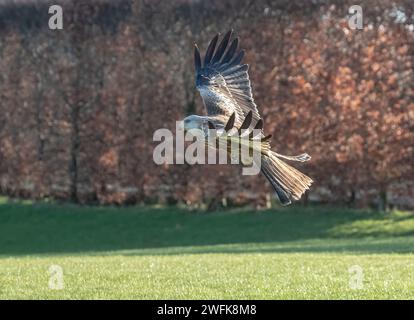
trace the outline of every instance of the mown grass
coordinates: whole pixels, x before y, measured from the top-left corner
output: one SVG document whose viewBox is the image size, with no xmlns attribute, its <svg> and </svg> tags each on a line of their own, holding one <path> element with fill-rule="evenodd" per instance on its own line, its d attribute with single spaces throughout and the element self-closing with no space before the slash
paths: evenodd
<svg viewBox="0 0 414 320">
<path fill-rule="evenodd" d="M 132 207 L 124 208 L 82 207 L 70 205 L 2 202 L 0 206 L 0 298 L 7 299 L 49 298 L 86 299 L 102 298 L 167 299 L 316 299 L 371 299 L 414 298 L 414 216 L 408 212 L 381 213 L 343 209 L 294 207 L 257 212 L 245 209 L 211 213 L 190 211 L 178 208 Z M 63 271 L 64 289 L 55 291 L 49 287 L 51 265 L 59 265 Z M 362 286 L 355 290 L 355 275 L 349 268 L 356 265 L 363 271 Z"/>
</svg>

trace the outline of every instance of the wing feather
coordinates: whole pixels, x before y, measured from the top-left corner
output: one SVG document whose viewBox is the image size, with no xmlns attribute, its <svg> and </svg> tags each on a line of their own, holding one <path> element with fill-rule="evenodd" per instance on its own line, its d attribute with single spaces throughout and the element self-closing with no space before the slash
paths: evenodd
<svg viewBox="0 0 414 320">
<path fill-rule="evenodd" d="M 201 58 L 199 50 L 196 44 L 194 48 L 194 52 L 195 68 L 197 73 L 200 72 L 202 66 L 201 65 Z"/>
<path fill-rule="evenodd" d="M 243 72 L 247 72 L 249 67 L 248 66 L 247 64 L 242 64 L 244 65 L 239 65 L 226 69 L 224 69 L 221 73 L 225 78 L 229 80 L 235 77 L 242 76 L 243 76 Z"/>
<path fill-rule="evenodd" d="M 210 42 L 205 54 L 204 60 L 204 64 L 201 68 L 201 59 L 199 53 L 198 48 L 195 49 L 195 61 L 197 78 L 209 79 L 208 84 L 197 86 L 200 92 L 207 110 L 207 113 L 211 116 L 220 114 L 230 116 L 236 112 L 235 119 L 236 126 L 240 126 L 248 113 L 252 111 L 252 117 L 255 121 L 251 124 L 254 125 L 261 118 L 258 111 L 252 95 L 251 84 L 248 73 L 249 66 L 242 63 L 245 51 L 238 49 L 239 41 L 237 37 L 231 41 L 232 31 L 228 31 L 224 36 L 219 45 L 217 46 L 219 36 L 217 33 Z"/>
<path fill-rule="evenodd" d="M 234 58 L 230 63 L 231 66 L 240 64 L 244 57 L 245 53 L 244 49 L 243 51 L 242 49 Z"/>
<path fill-rule="evenodd" d="M 221 62 L 222 64 L 226 64 L 227 63 L 233 58 L 236 51 L 238 47 L 239 38 L 235 38 L 232 42 L 229 49 L 227 51 Z"/>
<path fill-rule="evenodd" d="M 229 42 L 229 40 L 232 34 L 232 31 L 230 31 L 226 33 L 226 34 L 219 45 L 213 58 L 211 62 L 213 64 L 214 64 L 219 61 L 220 61 L 226 49 Z"/>
<path fill-rule="evenodd" d="M 204 66 L 208 65 L 210 62 L 212 57 L 215 50 L 216 45 L 218 40 L 219 34 L 216 34 L 214 38 L 211 41 L 206 52 L 204 60 Z"/>
</svg>

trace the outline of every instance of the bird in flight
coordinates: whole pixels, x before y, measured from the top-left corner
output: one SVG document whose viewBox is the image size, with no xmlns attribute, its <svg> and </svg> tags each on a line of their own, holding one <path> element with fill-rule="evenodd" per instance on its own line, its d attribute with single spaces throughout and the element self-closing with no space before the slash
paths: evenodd
<svg viewBox="0 0 414 320">
<path fill-rule="evenodd" d="M 232 127 L 239 130 L 248 128 L 261 130 L 260 170 L 273 187 L 282 205 L 289 205 L 292 200 L 299 200 L 302 195 L 312 184 L 313 180 L 282 160 L 287 160 L 304 162 L 310 159 L 309 155 L 305 153 L 297 156 L 285 156 L 270 150 L 269 136 L 265 137 L 263 133 L 263 123 L 253 98 L 248 71 L 248 65 L 243 63 L 244 51 L 239 49 L 239 38 L 232 39 L 232 31 L 228 31 L 219 43 L 219 34 L 214 36 L 207 48 L 203 62 L 197 45 L 195 45 L 194 52 L 196 79 L 196 87 L 200 93 L 208 116 L 190 115 L 184 119 L 184 130 L 197 129 L 207 133 L 211 129 L 223 129 L 227 131 Z"/>
</svg>

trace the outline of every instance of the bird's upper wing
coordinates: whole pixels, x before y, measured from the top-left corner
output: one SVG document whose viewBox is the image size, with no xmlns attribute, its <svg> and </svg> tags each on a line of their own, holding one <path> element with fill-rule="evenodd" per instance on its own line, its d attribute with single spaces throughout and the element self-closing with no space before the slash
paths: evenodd
<svg viewBox="0 0 414 320">
<path fill-rule="evenodd" d="M 244 50 L 238 50 L 238 37 L 229 42 L 233 31 L 229 31 L 223 38 L 218 46 L 216 46 L 219 38 L 218 34 L 212 39 L 209 45 L 204 58 L 203 63 L 197 45 L 194 52 L 196 73 L 197 79 L 204 77 L 210 79 L 209 84 L 205 86 L 198 86 L 201 95 L 208 114 L 212 116 L 220 114 L 229 116 L 236 112 L 236 125 L 240 125 L 243 120 L 251 110 L 253 118 L 256 123 L 260 118 L 260 116 L 253 98 L 250 81 L 248 73 L 248 65 L 242 63 L 244 55 Z"/>
</svg>

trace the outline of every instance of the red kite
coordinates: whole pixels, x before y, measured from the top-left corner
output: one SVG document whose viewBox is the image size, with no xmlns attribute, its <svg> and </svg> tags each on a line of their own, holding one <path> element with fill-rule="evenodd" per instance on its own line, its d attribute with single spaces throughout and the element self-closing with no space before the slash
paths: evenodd
<svg viewBox="0 0 414 320">
<path fill-rule="evenodd" d="M 253 98 L 248 72 L 248 65 L 242 63 L 244 55 L 244 50 L 239 50 L 238 45 L 239 41 L 237 37 L 231 41 L 233 31 L 228 31 L 217 46 L 219 38 L 218 34 L 212 39 L 205 54 L 203 63 L 196 44 L 194 52 L 196 75 L 196 87 L 200 93 L 207 112 L 207 116 L 192 115 L 184 118 L 184 130 L 199 129 L 206 132 L 211 128 L 228 130 L 233 127 L 238 128 L 263 129 L 263 123 Z M 298 200 L 301 196 L 312 184 L 313 180 L 280 159 L 304 162 L 310 159 L 309 155 L 305 153 L 297 156 L 284 156 L 270 150 L 269 137 L 262 134 L 262 148 L 260 156 L 260 169 L 271 184 L 276 192 L 281 203 L 285 205 L 291 204 L 291 199 Z"/>
</svg>

